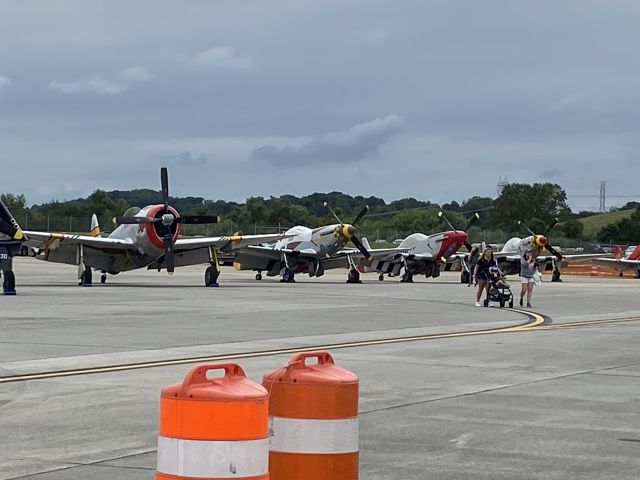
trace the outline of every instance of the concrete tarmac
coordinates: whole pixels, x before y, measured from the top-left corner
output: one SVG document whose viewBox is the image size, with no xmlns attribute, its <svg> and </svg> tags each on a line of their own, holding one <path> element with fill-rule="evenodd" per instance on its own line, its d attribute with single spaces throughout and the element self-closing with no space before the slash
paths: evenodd
<svg viewBox="0 0 640 480">
<path fill-rule="evenodd" d="M 458 283 L 458 273 L 446 273 L 437 279 L 416 279 L 415 284 L 402 284 L 396 279 L 377 280 L 377 274 L 363 275 L 363 285 L 345 285 L 346 271 L 331 271 L 318 280 L 298 275 L 296 284 L 281 284 L 274 277 L 256 281 L 251 273 L 223 269 L 220 288 L 203 288 L 204 266 L 178 269 L 173 278 L 159 272 L 135 271 L 108 278 L 107 284 L 86 288 L 77 287 L 76 267 L 16 259 L 17 297 L 0 297 L 0 377 L 116 365 L 417 336 L 427 336 L 424 340 L 331 349 L 335 362 L 360 376 L 361 479 L 632 479 L 640 477 L 640 327 L 639 280 L 565 276 L 562 284 L 545 283 L 534 292 L 533 309 L 550 317 L 551 324 L 478 335 L 480 330 L 512 328 L 530 321 L 524 313 L 507 309 L 474 307 L 474 290 Z M 191 365 L 177 365 L 11 382 L 0 379 L 0 480 L 153 479 L 156 462 L 157 408 L 161 387 L 180 381 Z M 250 378 L 259 382 L 264 373 L 284 365 L 290 354 L 273 354 L 238 360 Z M 515 293 L 519 292 L 518 277 L 510 279 Z M 452 331 L 458 336 L 442 337 Z"/>
</svg>

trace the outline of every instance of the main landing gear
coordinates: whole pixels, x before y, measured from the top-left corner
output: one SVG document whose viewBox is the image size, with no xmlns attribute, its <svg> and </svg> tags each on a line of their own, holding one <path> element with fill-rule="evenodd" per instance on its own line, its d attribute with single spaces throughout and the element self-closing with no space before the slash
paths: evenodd
<svg viewBox="0 0 640 480">
<path fill-rule="evenodd" d="M 282 283 L 295 283 L 295 274 L 293 270 L 287 267 L 286 267 L 282 273 L 282 277 L 280 281 Z"/>
<path fill-rule="evenodd" d="M 217 287 L 220 285 L 216 282 L 219 276 L 219 271 L 216 266 L 211 266 L 207 267 L 205 271 L 204 277 L 205 287 Z"/>
<path fill-rule="evenodd" d="M 349 269 L 348 275 L 346 283 L 362 283 L 360 279 L 360 273 L 357 269 L 353 267 Z"/>
<path fill-rule="evenodd" d="M 413 283 L 413 273 L 407 268 L 405 268 L 405 270 L 401 278 L 401 283 Z"/>
<path fill-rule="evenodd" d="M 79 286 L 87 287 L 91 287 L 92 285 L 92 272 L 91 267 L 87 266 L 85 266 L 85 268 L 82 272 L 80 276 L 79 282 Z"/>
</svg>

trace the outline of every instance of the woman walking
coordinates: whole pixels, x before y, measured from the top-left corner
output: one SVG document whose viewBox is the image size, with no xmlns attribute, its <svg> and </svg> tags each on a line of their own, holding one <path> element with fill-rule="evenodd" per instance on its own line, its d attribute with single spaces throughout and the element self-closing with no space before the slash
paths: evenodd
<svg viewBox="0 0 640 480">
<path fill-rule="evenodd" d="M 491 268 L 497 268 L 497 263 L 494 259 L 493 254 L 493 250 L 488 246 L 483 252 L 481 257 L 477 262 L 474 271 L 474 278 L 476 279 L 478 286 L 477 296 L 475 306 L 481 306 L 480 300 L 482 296 L 483 291 L 486 290 L 486 295 L 485 306 L 488 306 L 489 302 L 489 291 L 491 274 L 490 272 Z"/>
<path fill-rule="evenodd" d="M 472 286 L 474 279 L 474 273 L 476 264 L 480 255 L 480 249 L 477 247 L 473 247 L 470 252 L 469 257 L 469 270 L 468 287 Z"/>
<path fill-rule="evenodd" d="M 525 293 L 527 297 L 527 308 L 531 308 L 531 301 L 533 290 L 535 283 L 535 275 L 537 272 L 536 268 L 536 263 L 531 250 L 526 250 L 521 259 L 520 269 L 521 283 L 521 288 L 519 304 L 522 308 Z"/>
</svg>

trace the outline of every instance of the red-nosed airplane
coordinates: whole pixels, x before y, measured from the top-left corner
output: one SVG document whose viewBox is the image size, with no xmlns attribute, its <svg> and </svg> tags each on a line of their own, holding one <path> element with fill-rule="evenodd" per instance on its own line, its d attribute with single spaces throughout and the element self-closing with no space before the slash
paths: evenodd
<svg viewBox="0 0 640 480">
<path fill-rule="evenodd" d="M 162 203 L 140 209 L 132 207 L 121 217 L 115 218 L 119 226 L 107 237 L 33 231 L 24 231 L 23 238 L 17 239 L 38 250 L 39 260 L 77 265 L 80 285 L 92 286 L 92 269 L 102 272 L 101 283 L 106 283 L 108 273 L 114 275 L 120 272 L 143 268 L 160 270 L 166 269 L 169 274 L 173 274 L 175 267 L 202 264 L 211 264 L 206 269 L 204 277 L 205 286 L 215 286 L 220 272 L 217 251 L 230 252 L 239 247 L 275 241 L 286 237 L 278 234 L 242 236 L 238 235 L 214 237 L 180 238 L 181 224 L 207 224 L 219 222 L 218 216 L 181 216 L 177 210 L 169 204 L 168 172 L 164 166 L 161 170 Z M 8 218 L 12 219 L 7 209 Z"/>
<path fill-rule="evenodd" d="M 640 245 L 633 245 L 628 247 L 624 253 L 620 252 L 615 258 L 598 257 L 590 260 L 594 264 L 612 267 L 619 272 L 619 276 L 623 276 L 623 271 L 634 270 L 634 278 L 640 278 Z"/>
<path fill-rule="evenodd" d="M 384 258 L 374 260 L 370 262 L 362 261 L 365 272 L 375 271 L 379 273 L 378 280 L 383 281 L 385 273 L 389 276 L 401 276 L 401 283 L 412 283 L 414 275 L 425 275 L 426 278 L 439 276 L 441 267 L 449 261 L 458 257 L 455 252 L 464 244 L 470 251 L 471 247 L 467 241 L 467 230 L 480 218 L 477 213 L 471 218 L 464 230 L 457 230 L 441 211 L 437 215 L 448 224 L 451 230 L 429 235 L 415 233 L 408 236 L 398 245 L 398 251 L 388 255 Z M 364 244 L 368 247 L 368 241 Z"/>
</svg>

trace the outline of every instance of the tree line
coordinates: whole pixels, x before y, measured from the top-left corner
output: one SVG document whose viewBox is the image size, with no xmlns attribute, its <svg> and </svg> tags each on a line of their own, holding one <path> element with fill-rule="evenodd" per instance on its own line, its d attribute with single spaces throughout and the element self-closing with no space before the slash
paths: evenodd
<svg viewBox="0 0 640 480">
<path fill-rule="evenodd" d="M 330 204 L 343 222 L 350 223 L 364 204 L 369 205 L 370 211 L 358 227 L 372 240 L 393 240 L 415 232 L 430 233 L 448 228 L 436 214 L 442 209 L 455 228 L 462 229 L 474 213 L 479 212 L 481 218 L 471 232 L 471 241 L 502 241 L 497 236 L 525 235 L 526 231 L 517 222 L 522 219 L 536 232 L 543 232 L 546 226 L 556 217 L 562 222 L 554 229 L 553 235 L 574 239 L 622 242 L 637 242 L 640 238 L 640 205 L 633 202 L 627 205 L 637 209 L 631 217 L 605 227 L 593 238 L 584 238 L 583 224 L 578 219 L 598 212 L 585 212 L 573 213 L 567 204 L 566 192 L 558 185 L 550 183 L 508 184 L 497 198 L 473 196 L 459 203 L 455 201 L 441 205 L 412 198 L 405 198 L 388 202 L 378 197 L 352 196 L 341 192 L 315 193 L 306 196 L 250 197 L 243 203 L 206 199 L 202 197 L 173 197 L 170 202 L 181 214 L 196 215 L 219 215 L 224 219 L 220 224 L 212 226 L 189 226 L 182 231 L 188 235 L 201 235 L 228 234 L 240 231 L 246 234 L 287 229 L 295 225 L 318 226 L 336 222 L 323 202 Z M 157 204 L 160 192 L 148 189 L 106 191 L 98 189 L 87 197 L 66 201 L 53 201 L 29 206 L 24 195 L 7 193 L 0 196 L 24 229 L 81 232 L 88 230 L 91 215 L 95 213 L 98 217 L 103 231 L 115 229 L 111 219 L 124 214 L 130 207 Z"/>
</svg>

